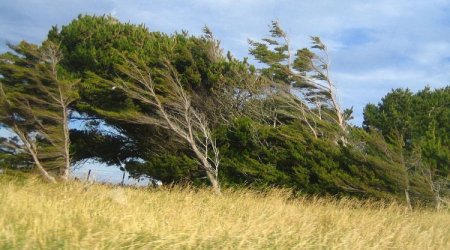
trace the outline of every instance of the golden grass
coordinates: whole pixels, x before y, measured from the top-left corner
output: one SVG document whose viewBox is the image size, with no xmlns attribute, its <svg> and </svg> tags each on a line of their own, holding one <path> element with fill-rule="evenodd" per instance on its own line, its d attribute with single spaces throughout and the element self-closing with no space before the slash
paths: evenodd
<svg viewBox="0 0 450 250">
<path fill-rule="evenodd" d="M 20 182 L 0 177 L 0 248 L 5 249 L 450 249 L 450 215 L 449 211 L 435 212 L 428 210 L 407 212 L 405 207 L 393 204 L 382 204 L 370 202 L 362 202 L 346 199 L 339 200 L 315 198 L 289 200 L 288 191 L 274 190 L 264 195 L 248 190 L 225 190 L 223 196 L 217 196 L 206 190 L 179 189 L 175 188 L 149 190 L 84 184 L 75 182 L 57 185 L 45 184 L 35 179 L 31 179 Z"/>
</svg>

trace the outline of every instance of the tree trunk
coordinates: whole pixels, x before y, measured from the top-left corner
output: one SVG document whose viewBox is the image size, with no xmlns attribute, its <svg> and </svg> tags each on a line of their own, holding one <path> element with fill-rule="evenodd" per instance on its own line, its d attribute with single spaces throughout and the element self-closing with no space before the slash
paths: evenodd
<svg viewBox="0 0 450 250">
<path fill-rule="evenodd" d="M 436 210 L 438 210 L 438 212 L 441 208 L 441 201 L 439 196 L 437 196 L 436 199 Z"/>
<path fill-rule="evenodd" d="M 31 153 L 34 161 L 35 163 L 37 168 L 46 181 L 50 182 L 51 183 L 57 183 L 56 179 L 47 172 L 43 167 L 40 162 L 37 158 L 37 154 L 36 156 L 35 153 Z"/>
<path fill-rule="evenodd" d="M 412 207 L 410 199 L 409 188 L 408 188 L 404 190 L 405 194 L 405 198 L 407 205 L 409 211 L 412 211 Z"/>
<path fill-rule="evenodd" d="M 28 151 L 32 157 L 35 164 L 38 170 L 45 180 L 51 183 L 56 183 L 56 179 L 47 172 L 41 164 L 34 146 L 31 143 L 25 135 L 18 127 L 17 125 L 14 125 L 13 129 L 14 131 L 20 138 L 26 147 Z"/>
<path fill-rule="evenodd" d="M 221 194 L 221 191 L 219 182 L 215 176 L 211 173 L 208 171 L 206 171 L 207 173 L 208 178 L 212 186 L 214 192 L 219 195 Z"/>
<path fill-rule="evenodd" d="M 193 151 L 197 157 L 200 161 L 203 167 L 212 186 L 213 190 L 216 194 L 221 194 L 220 185 L 216 174 L 213 173 L 213 168 L 208 160 L 207 155 L 205 156 L 198 148 L 194 140 L 193 139 L 191 140 L 187 140 L 189 143 Z"/>
<path fill-rule="evenodd" d="M 68 112 L 67 107 L 63 107 L 63 123 L 64 143 L 64 164 L 60 169 L 60 175 L 61 179 L 65 181 L 68 180 L 69 176 L 71 163 L 70 160 L 70 137 L 68 123 Z"/>
<path fill-rule="evenodd" d="M 435 207 L 438 212 L 441 208 L 441 199 L 440 195 L 439 190 L 434 190 L 434 191 Z"/>
<path fill-rule="evenodd" d="M 428 170 L 428 179 L 430 187 L 431 192 L 433 193 L 435 205 L 436 210 L 440 210 L 441 208 L 441 203 L 440 190 L 439 186 L 437 187 L 435 186 L 440 184 L 434 182 L 433 179 L 434 173 L 433 176 L 431 170 Z"/>
<path fill-rule="evenodd" d="M 400 150 L 400 154 L 401 158 L 400 158 L 402 166 L 405 172 L 406 184 L 406 188 L 404 189 L 405 197 L 406 202 L 409 210 L 411 211 L 412 210 L 412 206 L 411 204 L 409 191 L 410 187 L 410 180 L 407 166 L 406 165 L 403 149 L 403 148 L 401 145 L 399 149 Z M 404 140 L 400 137 L 401 138 L 397 138 L 400 146 L 403 141 Z"/>
</svg>

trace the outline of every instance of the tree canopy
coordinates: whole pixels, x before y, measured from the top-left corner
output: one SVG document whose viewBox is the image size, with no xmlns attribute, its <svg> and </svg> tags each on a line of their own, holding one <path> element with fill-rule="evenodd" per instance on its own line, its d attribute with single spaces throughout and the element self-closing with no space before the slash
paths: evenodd
<svg viewBox="0 0 450 250">
<path fill-rule="evenodd" d="M 111 165 L 120 165 L 135 176 L 145 175 L 165 183 L 189 183 L 195 185 L 248 186 L 260 189 L 269 186 L 288 187 L 298 192 L 313 194 L 347 195 L 385 199 L 403 200 L 410 204 L 432 201 L 441 204 L 448 186 L 450 159 L 449 139 L 450 125 L 449 88 L 433 90 L 427 88 L 415 94 L 408 90 L 392 90 L 378 105 L 368 104 L 364 111 L 363 128 L 348 125 L 352 110 L 344 110 L 338 101 L 336 87 L 330 77 L 329 56 L 325 44 L 317 37 L 311 37 L 311 47 L 294 49 L 287 35 L 278 22 L 273 22 L 270 28 L 270 37 L 250 42 L 250 54 L 261 63 L 261 68 L 234 58 L 231 52 L 224 54 L 218 41 L 206 26 L 202 36 L 192 36 L 186 32 L 167 34 L 149 30 L 146 26 L 120 22 L 111 16 L 81 16 L 61 28 L 54 27 L 49 31 L 47 40 L 40 46 L 23 42 L 1 56 L 0 68 L 2 92 L 0 125 L 15 132 L 16 137 L 1 138 L 0 163 L 16 167 L 41 165 L 43 170 L 62 169 L 81 161 L 91 159 Z M 85 126 L 73 126 L 69 133 L 67 124 L 82 121 Z M 52 150 L 56 150 L 51 164 L 45 156 Z M 53 61 L 48 59 L 48 48 L 54 48 Z M 30 160 L 30 152 L 38 152 L 37 161 Z M 29 141 L 30 150 L 23 150 Z"/>
</svg>

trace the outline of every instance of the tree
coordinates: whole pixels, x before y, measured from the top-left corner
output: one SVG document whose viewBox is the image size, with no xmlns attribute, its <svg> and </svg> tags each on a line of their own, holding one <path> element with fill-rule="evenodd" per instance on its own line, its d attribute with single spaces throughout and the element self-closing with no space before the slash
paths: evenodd
<svg viewBox="0 0 450 250">
<path fill-rule="evenodd" d="M 190 99 L 190 105 L 208 121 L 208 127 L 213 131 L 223 123 L 230 123 L 239 116 L 246 115 L 253 117 L 262 116 L 261 86 L 267 82 L 254 71 L 253 66 L 232 57 L 230 52 L 226 58 L 221 53 L 220 45 L 207 28 L 205 34 L 198 37 L 190 35 L 186 32 L 176 33 L 170 35 L 158 32 L 151 32 L 144 26 L 120 22 L 112 17 L 104 16 L 81 16 L 59 29 L 54 28 L 49 33 L 49 40 L 60 44 L 65 54 L 61 64 L 67 71 L 82 78 L 79 90 L 80 99 L 74 106 L 76 117 L 84 122 L 98 125 L 85 128 L 74 128 L 71 132 L 73 144 L 74 159 L 78 161 L 92 157 L 109 165 L 117 165 L 125 161 L 127 171 L 139 172 L 167 182 L 191 181 L 195 183 L 204 183 L 204 174 L 200 171 L 194 171 L 191 164 L 181 164 L 185 158 L 197 159 L 185 143 L 179 143 L 181 139 L 169 130 L 156 125 L 131 123 L 108 114 L 147 112 L 152 115 L 158 111 L 155 107 L 139 102 L 131 98 L 122 91 L 113 90 L 106 82 L 111 81 L 117 76 L 127 77 L 117 69 L 116 65 L 124 64 L 124 57 L 138 53 L 141 59 L 148 67 L 161 99 L 165 105 L 165 95 L 168 84 L 160 73 L 166 71 L 165 58 L 177 70 L 179 80 Z M 89 144 L 97 150 L 86 150 L 84 146 Z M 165 166 L 169 169 L 161 170 L 161 165 Z M 183 179 L 179 173 L 186 173 Z M 168 173 L 177 173 L 169 177 Z M 164 163 L 157 166 L 155 162 Z M 112 111 L 107 114 L 103 111 Z"/>
<path fill-rule="evenodd" d="M 135 56 L 133 59 L 127 58 L 124 59 L 125 63 L 119 66 L 119 70 L 128 78 L 117 78 L 111 82 L 113 88 L 117 87 L 132 99 L 155 108 L 156 113 L 151 113 L 141 112 L 133 114 L 128 114 L 120 113 L 112 116 L 118 119 L 126 119 L 131 122 L 139 124 L 164 127 L 169 130 L 186 143 L 187 143 L 205 172 L 215 192 L 220 194 L 220 187 L 218 178 L 219 164 L 220 164 L 219 151 L 213 138 L 205 116 L 192 107 L 190 97 L 184 89 L 180 81 L 178 73 L 168 61 L 166 61 L 167 72 L 160 72 L 165 81 L 165 91 L 167 91 L 164 101 L 157 93 L 159 91 L 154 82 L 152 74 L 144 62 Z"/>
<path fill-rule="evenodd" d="M 408 168 L 413 170 L 421 176 L 415 180 L 421 179 L 425 181 L 429 187 L 428 190 L 421 189 L 422 195 L 427 197 L 429 192 L 433 195 L 436 208 L 440 208 L 443 201 L 442 194 L 449 194 L 450 172 L 450 142 L 449 138 L 450 128 L 449 124 L 450 110 L 450 87 L 432 90 L 428 86 L 424 90 L 414 93 L 407 89 L 397 89 L 393 90 L 384 97 L 378 105 L 370 104 L 365 107 L 364 112 L 364 128 L 368 129 L 372 128 L 380 131 L 388 141 L 393 142 L 401 146 Z M 398 142 L 400 137 L 401 143 Z"/>
<path fill-rule="evenodd" d="M 413 108 L 413 93 L 408 89 L 394 89 L 382 99 L 378 106 L 371 104 L 367 105 L 364 110 L 364 116 L 363 127 L 367 129 L 370 127 L 380 129 L 384 136 L 388 137 L 388 136 L 398 132 L 400 136 L 404 139 L 404 144 L 409 145 L 412 139 L 412 113 L 418 111 Z"/>
<path fill-rule="evenodd" d="M 333 116 L 330 118 L 340 127 L 343 132 L 347 131 L 346 126 L 347 128 L 344 111 L 342 109 L 338 100 L 336 87 L 330 76 L 330 63 L 327 48 L 317 36 L 313 36 L 311 39 L 313 44 L 312 48 L 317 50 L 317 53 L 312 53 L 308 49 L 298 50 L 297 53 L 297 57 L 294 63 L 294 67 L 300 72 L 301 79 L 307 84 L 309 90 L 306 94 L 308 100 L 316 105 L 321 112 L 321 106 L 326 105 L 331 109 Z"/>
<path fill-rule="evenodd" d="M 110 16 L 81 16 L 59 29 L 55 27 L 49 32 L 48 40 L 40 47 L 24 43 L 12 47 L 14 52 L 1 55 L 0 70 L 0 125 L 14 132 L 16 136 L 0 138 L 0 166 L 12 164 L 18 167 L 33 165 L 48 181 L 57 181 L 56 175 L 66 178 L 71 163 L 93 158 L 108 165 L 119 165 L 135 176 L 144 175 L 166 183 L 186 182 L 196 185 L 209 181 L 218 194 L 222 185 L 242 185 L 260 188 L 268 186 L 287 187 L 299 192 L 403 200 L 412 206 L 417 202 L 433 202 L 440 207 L 448 192 L 450 116 L 448 89 L 432 90 L 426 89 L 416 94 L 401 90 L 388 94 L 380 104 L 366 106 L 364 129 L 345 125 L 352 111 L 341 109 L 329 71 L 330 64 L 326 47 L 317 37 L 312 37 L 312 47 L 293 51 L 287 35 L 276 22 L 271 23 L 271 37 L 258 42 L 250 41 L 250 52 L 265 65 L 260 71 L 246 61 L 236 60 L 229 51 L 225 57 L 219 43 L 206 26 L 202 36 L 192 36 L 185 32 L 169 34 L 149 31 L 145 26 L 122 23 Z M 68 120 L 81 120 L 86 126 L 69 129 Z"/>
<path fill-rule="evenodd" d="M 273 81 L 288 85 L 287 91 L 291 96 L 285 93 L 286 100 L 290 100 L 288 106 L 294 107 L 291 104 L 296 103 L 295 108 L 298 112 L 297 115 L 309 128 L 316 137 L 318 133 L 316 128 L 311 125 L 320 120 L 325 119 L 338 125 L 343 132 L 346 132 L 346 117 L 337 99 L 336 88 L 330 77 L 329 69 L 330 65 L 326 46 L 322 43 L 319 37 L 311 37 L 312 43 L 312 48 L 318 52 L 316 53 L 306 48 L 300 49 L 293 55 L 289 38 L 277 21 L 273 21 L 270 30 L 271 38 L 265 38 L 260 42 L 249 40 L 250 47 L 250 52 L 258 61 L 267 65 L 268 67 L 261 70 L 261 73 Z"/>
<path fill-rule="evenodd" d="M 68 180 L 71 163 L 69 128 L 70 106 L 77 98 L 75 87 L 78 81 L 73 79 L 61 69 L 59 63 L 62 56 L 58 46 L 50 42 L 46 42 L 40 47 L 23 42 L 18 45 L 9 47 L 17 54 L 8 53 L 1 55 L 0 73 L 3 77 L 1 80 L 2 114 L 0 122 L 6 127 L 12 130 L 21 142 L 14 145 L 17 150 L 24 150 L 31 156 L 34 163 L 43 176 L 51 182 L 56 182 L 55 178 L 50 175 L 48 171 L 59 170 L 58 176 L 64 180 Z"/>
</svg>

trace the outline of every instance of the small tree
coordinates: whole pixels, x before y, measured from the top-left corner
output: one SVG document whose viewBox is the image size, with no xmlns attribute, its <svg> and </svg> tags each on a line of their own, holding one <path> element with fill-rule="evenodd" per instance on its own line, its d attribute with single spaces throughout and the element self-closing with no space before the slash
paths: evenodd
<svg viewBox="0 0 450 250">
<path fill-rule="evenodd" d="M 322 42 L 319 37 L 313 36 L 311 39 L 313 44 L 312 49 L 318 50 L 316 54 L 307 49 L 297 50 L 297 57 L 294 63 L 295 67 L 299 72 L 299 74 L 294 74 L 307 84 L 309 90 L 306 94 L 308 100 L 316 105 L 320 113 L 322 105 L 327 105 L 331 110 L 334 115 L 330 118 L 345 132 L 347 131 L 345 115 L 338 100 L 336 87 L 330 76 L 330 63 L 327 48 Z M 300 67 L 301 64 L 304 67 Z"/>
<path fill-rule="evenodd" d="M 288 37 L 277 21 L 273 21 L 270 29 L 271 37 L 265 38 L 260 42 L 249 40 L 250 47 L 250 53 L 259 61 L 269 66 L 261 70 L 261 73 L 273 81 L 284 84 L 288 86 L 287 93 L 282 95 L 287 98 L 285 106 L 295 109 L 299 119 L 306 123 L 316 138 L 318 131 L 313 125 L 316 121 L 324 119 L 332 122 L 338 125 L 343 132 L 347 132 L 346 123 L 346 116 L 343 111 L 338 100 L 336 87 L 331 79 L 329 70 L 330 63 L 326 46 L 321 41 L 318 37 L 311 37 L 312 43 L 312 48 L 316 53 L 311 50 L 306 48 L 300 49 L 294 54 Z"/>
<path fill-rule="evenodd" d="M 3 88 L 3 83 L 0 83 L 0 91 L 1 119 L 2 125 L 10 129 L 17 135 L 21 142 L 21 143 L 8 144 L 9 148 L 13 148 L 11 152 L 22 151 L 28 153 L 39 172 L 47 182 L 56 183 L 56 179 L 45 169 L 38 154 L 36 137 L 33 135 L 34 131 L 32 122 L 29 121 L 29 113 L 25 105 L 21 105 L 19 100 L 10 101 Z M 7 141 L 11 141 L 10 140 L 2 140 L 2 145 L 6 146 Z M 17 106 L 14 104 L 20 104 Z"/>
<path fill-rule="evenodd" d="M 220 164 L 219 151 L 213 138 L 206 117 L 191 106 L 191 99 L 187 92 L 183 87 L 179 79 L 178 73 L 172 66 L 169 61 L 164 61 L 165 69 L 160 71 L 165 83 L 165 97 L 161 96 L 148 67 L 138 58 L 124 58 L 125 63 L 117 67 L 125 76 L 110 82 L 113 86 L 113 89 L 119 88 L 131 98 L 145 105 L 149 105 L 156 113 L 148 112 L 131 113 L 125 114 L 124 113 L 114 114 L 110 113 L 106 114 L 117 119 L 122 119 L 134 123 L 160 126 L 169 130 L 188 145 L 204 170 L 215 192 L 220 194 L 220 187 L 218 178 L 219 162 Z"/>
<path fill-rule="evenodd" d="M 68 179 L 71 162 L 70 157 L 70 149 L 69 126 L 70 106 L 77 98 L 75 87 L 78 81 L 66 76 L 58 66 L 62 56 L 58 46 L 50 42 L 45 43 L 40 47 L 23 42 L 16 46 L 9 46 L 16 54 L 7 53 L 1 56 L 0 73 L 3 77 L 1 81 L 1 100 L 2 110 L 0 122 L 15 133 L 22 142 L 17 144 L 19 150 L 23 150 L 31 156 L 37 168 L 48 181 L 55 182 L 54 178 L 49 174 L 47 170 L 59 170 L 59 176 L 64 180 Z"/>
</svg>

